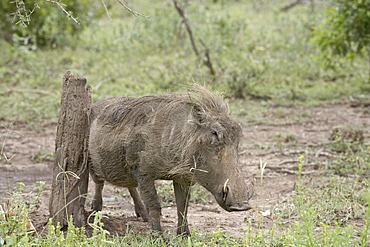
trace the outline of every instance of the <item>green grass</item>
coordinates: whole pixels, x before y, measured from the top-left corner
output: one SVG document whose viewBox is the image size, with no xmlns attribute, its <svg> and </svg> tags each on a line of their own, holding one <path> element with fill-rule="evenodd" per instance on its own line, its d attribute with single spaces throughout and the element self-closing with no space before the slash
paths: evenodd
<svg viewBox="0 0 370 247">
<path fill-rule="evenodd" d="M 273 227 L 266 229 L 262 223 L 256 227 L 251 218 L 244 234 L 238 238 L 227 235 L 218 226 L 213 233 L 206 234 L 197 232 L 196 227 L 192 228 L 192 235 L 188 237 L 180 237 L 174 236 L 166 230 L 163 236 L 142 235 L 129 227 L 124 237 L 111 237 L 108 231 L 104 230 L 101 220 L 104 216 L 100 213 L 96 213 L 94 219 L 87 228 L 78 228 L 74 227 L 70 218 L 70 226 L 66 232 L 62 232 L 53 226 L 50 222 L 46 234 L 42 237 L 33 233 L 28 233 L 24 223 L 28 220 L 29 212 L 36 208 L 39 203 L 38 199 L 42 191 L 43 183 L 34 190 L 38 191 L 34 201 L 26 204 L 24 198 L 29 192 L 22 190 L 23 186 L 20 184 L 12 202 L 14 216 L 10 216 L 7 221 L 2 219 L 8 214 L 0 214 L 0 244 L 8 246 L 125 246 L 254 246 L 368 246 L 369 242 L 370 218 L 370 192 L 368 183 L 359 179 L 353 179 L 343 178 L 339 180 L 334 178 L 319 183 L 312 183 L 300 175 L 304 161 L 302 156 L 299 166 L 297 192 L 287 199 L 272 210 L 275 217 Z M 364 224 L 360 226 L 349 223 L 354 220 L 362 220 Z M 87 230 L 91 234 L 86 235 Z"/>
<path fill-rule="evenodd" d="M 213 233 L 207 233 L 197 232 L 196 225 L 192 229 L 192 235 L 188 237 L 175 237 L 169 228 L 162 236 L 144 235 L 128 228 L 125 236 L 112 236 L 104 229 L 104 225 L 101 220 L 104 216 L 100 213 L 95 214 L 94 220 L 85 228 L 75 228 L 70 218 L 70 226 L 66 232 L 62 232 L 50 224 L 46 232 L 42 237 L 34 233 L 30 233 L 25 226 L 30 212 L 37 209 L 40 203 L 40 196 L 44 191 L 42 181 L 33 191 L 24 191 L 24 184 L 20 183 L 5 213 L 0 213 L 0 244 L 7 246 L 114 246 L 253 246 L 367 246 L 370 242 L 370 183 L 362 174 L 362 169 L 353 169 L 350 176 L 338 176 L 334 175 L 340 167 L 334 166 L 327 170 L 327 176 L 319 177 L 307 177 L 301 174 L 306 161 L 304 156 L 300 156 L 297 175 L 297 183 L 294 190 L 283 197 L 280 202 L 270 208 L 272 217 L 272 227 L 265 228 L 264 217 L 252 218 L 247 219 L 248 224 L 243 235 L 239 237 L 231 237 L 218 227 Z M 158 193 L 164 206 L 172 206 L 174 201 L 171 183 L 158 184 Z M 192 191 L 193 203 L 205 204 L 209 201 L 202 201 L 210 194 L 196 186 Z M 370 156 L 370 152 L 357 151 L 357 156 L 367 160 Z M 362 147 L 367 144 L 357 144 Z M 355 150 L 364 150 L 359 147 Z M 262 190 L 264 185 L 261 182 Z M 86 231 L 91 233 L 86 235 Z"/>
</svg>

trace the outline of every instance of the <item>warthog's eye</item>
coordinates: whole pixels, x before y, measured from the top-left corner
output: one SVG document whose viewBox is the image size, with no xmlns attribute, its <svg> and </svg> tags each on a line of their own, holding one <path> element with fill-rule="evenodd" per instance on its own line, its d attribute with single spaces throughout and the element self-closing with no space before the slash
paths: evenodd
<svg viewBox="0 0 370 247">
<path fill-rule="evenodd" d="M 218 140 L 219 140 L 217 131 L 213 130 L 211 130 L 211 134 L 214 135 L 217 139 Z"/>
</svg>

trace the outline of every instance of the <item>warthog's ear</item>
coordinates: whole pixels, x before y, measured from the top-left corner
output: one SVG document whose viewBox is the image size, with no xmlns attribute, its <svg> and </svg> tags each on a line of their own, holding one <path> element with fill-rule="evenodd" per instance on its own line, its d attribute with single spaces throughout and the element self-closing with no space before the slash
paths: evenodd
<svg viewBox="0 0 370 247">
<path fill-rule="evenodd" d="M 201 125 L 202 124 L 206 122 L 207 115 L 203 107 L 202 107 L 198 104 L 197 103 L 193 103 L 192 112 L 192 114 L 196 123 Z"/>
</svg>

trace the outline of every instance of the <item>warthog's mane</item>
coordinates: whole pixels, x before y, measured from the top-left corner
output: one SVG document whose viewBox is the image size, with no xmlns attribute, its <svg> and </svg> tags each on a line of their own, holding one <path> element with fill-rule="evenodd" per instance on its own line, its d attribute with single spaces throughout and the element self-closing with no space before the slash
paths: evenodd
<svg viewBox="0 0 370 247">
<path fill-rule="evenodd" d="M 199 85 L 193 85 L 189 87 L 187 92 L 182 94 L 175 94 L 152 96 L 146 96 L 138 98 L 128 98 L 124 97 L 120 98 L 111 98 L 105 100 L 104 108 L 99 107 L 99 103 L 94 107 L 95 115 L 93 112 L 93 118 L 101 112 L 100 121 L 105 125 L 109 125 L 112 127 L 117 127 L 134 122 L 135 120 L 135 125 L 141 124 L 141 121 L 145 121 L 145 116 L 154 111 L 154 115 L 163 114 L 171 116 L 171 113 L 181 110 L 184 110 L 185 105 L 197 108 L 202 117 L 206 119 L 209 115 L 224 116 L 228 116 L 228 107 L 221 94 L 213 94 L 204 87 Z"/>
<path fill-rule="evenodd" d="M 225 104 L 224 99 L 221 94 L 217 93 L 218 94 L 214 94 L 207 90 L 206 88 L 199 85 L 194 85 L 188 89 L 188 96 L 191 101 L 199 106 L 205 112 L 211 112 L 226 115 L 228 114 L 228 107 L 226 103 Z"/>
</svg>

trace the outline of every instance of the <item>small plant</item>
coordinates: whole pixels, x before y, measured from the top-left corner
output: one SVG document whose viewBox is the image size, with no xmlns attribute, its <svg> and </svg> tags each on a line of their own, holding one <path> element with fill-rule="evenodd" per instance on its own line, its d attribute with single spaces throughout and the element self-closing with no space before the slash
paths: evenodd
<svg viewBox="0 0 370 247">
<path fill-rule="evenodd" d="M 215 202 L 215 201 L 211 193 L 201 186 L 197 184 L 193 185 L 190 190 L 191 192 L 190 201 L 191 203 L 200 204 L 209 204 Z"/>
<path fill-rule="evenodd" d="M 4 207 L 0 206 L 0 245 L 19 242 L 28 237 L 27 235 L 30 234 L 35 233 L 35 229 L 32 223 L 28 218 L 28 211 L 25 205 L 21 205 L 9 203 L 3 205 Z"/>
<path fill-rule="evenodd" d="M 25 185 L 22 183 L 18 183 L 19 186 L 15 188 L 16 190 L 12 197 L 12 201 L 5 204 L 0 213 L 0 245 L 4 244 L 11 245 L 18 242 L 26 241 L 29 237 L 28 235 L 36 232 L 36 231 L 29 217 L 29 213 L 34 210 L 37 209 L 40 204 L 40 197 L 43 192 L 43 188 L 46 182 L 38 182 L 39 186 L 35 188 L 36 192 L 36 196 L 33 196 L 34 200 L 30 202 L 26 202 L 26 197 L 33 191 L 25 191 L 24 189 Z"/>
<path fill-rule="evenodd" d="M 356 126 L 352 126 L 348 125 L 349 126 L 338 126 L 333 128 L 330 134 L 331 145 L 331 149 L 334 151 L 339 152 L 354 152 L 359 150 L 359 146 L 363 143 L 364 139 L 364 130 Z"/>
<path fill-rule="evenodd" d="M 322 178 L 309 181 L 306 181 L 302 175 L 302 170 L 305 162 L 303 154 L 299 159 L 297 177 L 297 191 L 287 198 L 274 209 L 274 214 L 278 216 L 279 221 L 290 220 L 295 221 L 284 233 L 286 243 L 290 241 L 286 237 L 291 236 L 295 245 L 314 246 L 340 246 L 344 244 L 346 246 L 357 243 L 367 243 L 368 239 L 362 240 L 365 236 L 363 229 L 357 229 L 348 223 L 354 220 L 365 219 L 365 229 L 368 224 L 367 211 L 369 206 L 365 199 L 368 191 L 368 185 L 366 181 L 362 181 L 358 178 Z M 361 232 L 361 237 L 355 237 L 356 232 Z M 366 244 L 361 245 L 366 247 Z"/>
<path fill-rule="evenodd" d="M 164 207 L 170 207 L 175 205 L 175 201 L 174 190 L 172 183 L 168 183 L 166 182 L 157 186 L 157 192 L 161 202 L 161 206 Z"/>
<path fill-rule="evenodd" d="M 361 246 L 365 246 L 368 245 L 369 241 L 370 223 L 370 191 L 369 189 L 365 189 L 363 192 L 362 197 L 367 204 L 366 215 L 365 220 L 365 224 L 361 233 L 361 241 L 360 239 Z M 368 186 L 369 188 L 369 185 Z"/>
<path fill-rule="evenodd" d="M 214 202 L 213 196 L 206 189 L 201 186 L 197 184 L 191 186 L 190 191 L 191 195 L 190 196 L 190 201 L 191 203 L 200 204 L 208 204 Z M 160 198 L 162 207 L 170 207 L 175 205 L 175 200 L 174 191 L 172 183 L 173 182 L 169 183 L 165 182 L 157 186 L 157 192 Z"/>
<path fill-rule="evenodd" d="M 370 168 L 370 146 L 366 147 L 362 146 L 362 150 L 355 153 L 347 153 L 343 156 L 336 157 L 336 158 L 328 163 L 328 168 L 338 175 L 344 176 L 363 175 L 367 175 Z"/>
<path fill-rule="evenodd" d="M 308 208 L 315 211 L 314 219 L 317 223 L 331 225 L 339 224 L 341 226 L 346 225 L 349 221 L 361 218 L 365 215 L 365 207 L 366 203 L 361 196 L 364 186 L 366 187 L 366 183 L 357 178 L 321 178 L 321 179 L 306 185 L 303 190 L 303 181 L 300 174 L 302 164 L 303 166 L 302 160 L 300 160 L 298 172 L 298 188 L 297 201 L 295 204 L 300 213 L 302 208 Z"/>
<path fill-rule="evenodd" d="M 277 134 L 272 138 L 277 143 L 277 147 L 278 147 L 280 151 L 282 151 L 285 145 L 294 145 L 299 141 L 299 137 L 297 135 L 289 133 L 285 134 L 279 134 L 281 133 Z"/>
<path fill-rule="evenodd" d="M 6 133 L 3 139 L 2 143 L 0 143 L 0 161 L 5 160 L 7 162 L 8 162 L 13 158 L 15 154 L 14 154 L 10 157 L 8 157 L 4 150 L 5 150 L 6 142 L 8 137 L 11 130 L 10 129 L 11 124 L 10 123 L 9 127 L 7 127 L 3 125 L 3 126 L 6 130 Z"/>
<path fill-rule="evenodd" d="M 348 176 L 347 175 L 351 174 L 363 175 L 367 174 L 370 167 L 370 146 L 364 143 L 365 131 L 361 128 L 354 126 L 340 126 L 333 129 L 330 134 L 330 139 L 331 141 L 330 148 L 334 151 L 342 153 L 342 155 L 338 156 L 333 160 L 328 163 L 328 168 L 332 170 L 335 174 Z"/>
<path fill-rule="evenodd" d="M 216 230 L 212 235 L 212 239 L 210 241 L 210 245 L 213 246 L 221 246 L 219 245 L 226 246 L 237 246 L 241 245 L 241 239 L 233 238 L 228 235 L 224 232 L 222 231 L 220 226 L 218 226 L 217 225 Z"/>
<path fill-rule="evenodd" d="M 40 150 L 31 158 L 35 161 L 40 162 L 49 161 L 53 161 L 54 159 L 54 153 L 50 153 L 48 150 L 42 149 Z"/>
<path fill-rule="evenodd" d="M 273 140 L 277 141 L 279 143 L 296 143 L 299 139 L 299 137 L 297 135 L 289 133 L 285 134 L 276 134 L 273 138 Z"/>
</svg>

